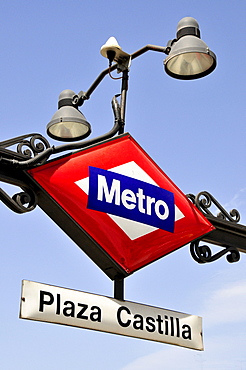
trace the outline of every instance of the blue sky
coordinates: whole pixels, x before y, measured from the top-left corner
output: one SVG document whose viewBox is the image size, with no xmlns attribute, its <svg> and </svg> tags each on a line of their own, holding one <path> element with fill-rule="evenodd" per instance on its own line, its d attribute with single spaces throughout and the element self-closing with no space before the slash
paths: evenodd
<svg viewBox="0 0 246 370">
<path fill-rule="evenodd" d="M 163 54 L 150 52 L 133 61 L 130 72 L 126 119 L 126 129 L 183 192 L 196 194 L 207 189 L 228 211 L 233 208 L 239 209 L 242 224 L 246 224 L 245 117 L 245 55 L 245 1 L 226 2 L 221 0 L 207 1 L 180 0 L 169 2 L 159 0 L 143 1 L 73 1 L 55 0 L 48 2 L 33 0 L 19 1 L 0 1 L 1 89 L 1 141 L 27 133 L 38 132 L 44 135 L 46 125 L 57 108 L 57 99 L 60 92 L 68 88 L 77 92 L 88 89 L 99 73 L 107 67 L 107 60 L 100 55 L 100 48 L 110 36 L 115 36 L 125 52 L 132 53 L 147 44 L 165 46 L 168 40 L 174 38 L 178 21 L 187 15 L 196 18 L 200 26 L 202 38 L 217 56 L 219 65 L 211 75 L 197 81 L 181 81 L 170 78 L 163 71 Z M 21 290 L 21 280 L 25 279 L 108 296 L 113 294 L 113 282 L 38 208 L 28 214 L 17 215 L 0 203 L 1 221 L 1 266 L 0 270 L 1 292 L 0 368 L 5 369 L 102 369 L 115 370 L 180 369 L 225 370 L 246 369 L 245 345 L 246 341 L 246 295 L 245 254 L 236 264 L 228 264 L 225 258 L 207 265 L 198 265 L 190 255 L 188 245 L 128 277 L 125 283 L 125 298 L 131 301 L 202 316 L 203 321 L 205 352 L 199 352 L 163 344 L 73 328 L 18 319 Z M 93 128 L 92 137 L 108 132 L 113 123 L 110 99 L 120 91 L 120 82 L 106 77 L 81 109 Z"/>
</svg>

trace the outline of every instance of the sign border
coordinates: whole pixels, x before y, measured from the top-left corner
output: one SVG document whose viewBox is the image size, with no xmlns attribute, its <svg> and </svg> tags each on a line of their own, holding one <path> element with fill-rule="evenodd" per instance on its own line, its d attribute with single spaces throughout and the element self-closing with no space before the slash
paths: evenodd
<svg viewBox="0 0 246 370">
<path fill-rule="evenodd" d="M 144 156 L 154 171 L 162 173 L 164 178 L 168 179 L 170 186 L 176 189 L 179 194 L 179 198 L 183 196 L 187 204 L 194 214 L 196 219 L 201 219 L 206 220 L 207 227 L 203 227 L 204 231 L 202 234 L 197 232 L 188 240 L 184 240 L 183 233 L 181 240 L 176 242 L 175 248 L 172 248 L 170 240 L 164 254 L 161 248 L 155 249 L 155 255 L 147 258 L 144 263 L 140 260 L 136 263 L 135 255 L 126 255 L 126 262 L 124 257 L 115 260 L 113 255 L 110 255 L 110 248 L 114 244 L 112 238 L 107 233 L 108 241 L 107 248 L 102 247 L 99 239 L 100 235 L 94 233 L 89 235 L 90 231 L 86 229 L 88 222 L 86 218 L 82 221 L 87 223 L 86 227 L 79 224 L 80 221 L 69 215 L 68 210 L 59 204 L 59 200 L 55 200 L 54 193 L 52 197 L 45 188 L 35 180 L 36 169 L 29 169 L 27 173 L 38 197 L 38 204 L 43 211 L 84 251 L 104 272 L 107 276 L 113 280 L 120 279 L 126 277 L 140 269 L 157 260 L 182 247 L 192 241 L 198 240 L 202 237 L 215 229 L 204 216 L 185 196 L 182 192 L 144 150 L 132 137 L 129 133 L 126 133 L 102 142 L 98 144 L 92 145 L 81 150 L 52 160 L 38 168 L 38 172 L 50 167 L 56 161 L 58 166 L 61 160 L 68 163 L 70 159 L 76 158 L 86 152 L 91 155 L 96 147 L 108 148 L 115 141 L 114 149 L 121 141 L 126 145 L 132 145 L 136 153 L 139 153 L 140 159 Z M 135 246 L 134 253 L 139 253 L 140 243 L 135 242 Z M 152 235 L 148 235 L 145 242 L 149 245 L 148 241 L 152 240 Z M 161 233 L 159 229 L 157 234 L 155 233 L 155 238 L 160 239 Z M 127 239 L 123 233 L 121 231 L 121 236 Z M 150 249 L 146 255 L 150 256 Z M 122 246 L 124 243 L 124 239 L 122 239 Z M 119 252 L 114 250 L 114 254 Z"/>
</svg>

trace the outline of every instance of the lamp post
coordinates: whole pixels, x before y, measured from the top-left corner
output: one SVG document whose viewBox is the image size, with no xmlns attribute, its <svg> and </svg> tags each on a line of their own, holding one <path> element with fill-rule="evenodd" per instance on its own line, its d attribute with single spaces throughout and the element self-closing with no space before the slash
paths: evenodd
<svg viewBox="0 0 246 370">
<path fill-rule="evenodd" d="M 109 60 L 109 66 L 99 74 L 87 91 L 81 91 L 77 94 L 70 90 L 65 90 L 59 95 L 58 109 L 47 126 L 47 134 L 54 139 L 68 143 L 51 147 L 46 138 L 38 134 L 25 135 L 0 142 L 0 180 L 6 183 L 12 184 L 22 188 L 21 192 L 11 197 L 2 189 L 0 189 L 0 200 L 14 212 L 21 213 L 32 211 L 40 201 L 26 170 L 43 165 L 52 155 L 62 153 L 69 150 L 76 150 L 88 147 L 95 144 L 100 143 L 124 132 L 128 78 L 131 62 L 135 59 L 148 51 L 163 53 L 167 55 L 163 63 L 165 72 L 170 76 L 177 79 L 186 80 L 201 78 L 211 73 L 216 68 L 216 56 L 200 38 L 200 32 L 198 23 L 194 18 L 185 17 L 178 24 L 176 38 L 168 42 L 166 46 L 147 45 L 131 54 L 124 52 L 113 36 L 101 47 L 101 54 Z M 202 192 L 195 196 L 189 193 L 188 198 L 193 202 L 215 227 L 216 229 L 202 240 L 223 247 L 222 251 L 213 256 L 209 246 L 199 247 L 199 242 L 191 243 L 191 255 L 199 263 L 211 262 L 229 252 L 228 261 L 233 262 L 239 260 L 239 250 L 246 253 L 246 226 L 238 224 L 240 217 L 236 210 L 227 213 L 219 203 L 207 192 Z M 100 136 L 85 140 L 91 133 L 91 126 L 79 109 L 106 76 L 111 74 L 116 69 L 121 76 L 121 94 L 114 96 L 112 100 L 112 107 L 114 115 L 114 125 L 110 131 Z M 122 298 L 123 294 L 122 278 L 115 282 L 115 296 Z M 218 208 L 219 213 L 218 217 L 213 215 L 209 209 L 212 204 Z M 9 148 L 16 145 L 15 151 Z M 120 102 L 117 100 L 120 95 Z"/>
</svg>

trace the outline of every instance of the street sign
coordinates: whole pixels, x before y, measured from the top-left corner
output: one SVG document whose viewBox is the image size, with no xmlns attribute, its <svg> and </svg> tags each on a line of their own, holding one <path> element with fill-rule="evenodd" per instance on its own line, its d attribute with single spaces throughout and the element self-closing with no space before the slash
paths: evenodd
<svg viewBox="0 0 246 370">
<path fill-rule="evenodd" d="M 77 243 L 110 278 L 124 277 L 171 252 L 200 237 L 212 231 L 214 227 L 145 152 L 129 134 L 125 134 L 78 152 L 62 157 L 27 171 L 38 187 L 37 191 L 40 207 Z"/>
<path fill-rule="evenodd" d="M 198 350 L 203 350 L 202 329 L 202 318 L 196 316 L 131 302 L 127 301 L 122 301 L 107 297 L 63 288 L 29 281 L 24 280 L 22 283 L 22 294 L 21 301 L 20 318 L 59 324 L 116 334 L 143 339 L 165 343 Z"/>
</svg>

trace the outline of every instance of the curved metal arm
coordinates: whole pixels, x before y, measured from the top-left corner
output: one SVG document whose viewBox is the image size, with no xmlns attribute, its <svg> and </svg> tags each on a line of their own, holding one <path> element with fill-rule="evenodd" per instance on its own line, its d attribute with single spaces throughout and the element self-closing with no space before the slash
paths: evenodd
<svg viewBox="0 0 246 370">
<path fill-rule="evenodd" d="M 239 251 L 235 248 L 231 247 L 227 247 L 222 250 L 219 252 L 213 255 L 211 250 L 207 245 L 199 246 L 199 241 L 195 241 L 190 244 L 190 252 L 194 260 L 199 263 L 202 264 L 216 261 L 217 260 L 228 253 L 231 253 L 226 256 L 228 262 L 231 263 L 238 262 L 240 259 L 240 255 Z"/>
<path fill-rule="evenodd" d="M 210 216 L 215 217 L 211 211 L 208 209 L 212 206 L 216 206 L 216 207 L 219 211 L 217 215 L 218 219 L 226 220 L 231 222 L 238 223 L 240 220 L 240 215 L 237 209 L 232 209 L 229 214 L 224 208 L 211 194 L 206 191 L 200 191 L 196 196 L 192 194 L 187 194 L 187 197 L 195 204 L 197 208 L 205 214 Z"/>
<path fill-rule="evenodd" d="M 161 52 L 167 54 L 169 54 L 171 49 L 170 46 L 168 46 L 164 47 L 155 45 L 147 44 L 147 45 L 143 47 L 137 51 L 132 54 L 131 55 L 131 60 L 132 60 L 143 54 L 148 51 L 152 51 Z"/>
<path fill-rule="evenodd" d="M 16 194 L 11 198 L 4 190 L 0 188 L 0 200 L 9 208 L 13 211 L 20 214 L 32 211 L 35 208 L 37 204 L 37 197 L 35 193 L 30 189 L 27 189 L 24 191 Z"/>
<path fill-rule="evenodd" d="M 91 95 L 100 83 L 104 78 L 107 75 L 112 71 L 116 70 L 118 68 L 118 64 L 117 63 L 102 71 L 99 75 L 86 92 L 81 91 L 78 95 L 79 97 L 79 101 L 78 105 L 82 105 L 84 101 L 89 99 Z M 152 51 L 161 52 L 167 54 L 169 54 L 170 50 L 169 46 L 164 47 L 155 45 L 148 44 L 130 55 L 130 59 L 132 60 L 140 56 L 146 52 L 148 51 Z"/>
</svg>

